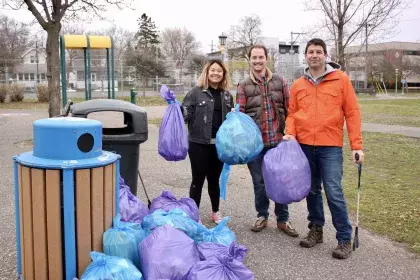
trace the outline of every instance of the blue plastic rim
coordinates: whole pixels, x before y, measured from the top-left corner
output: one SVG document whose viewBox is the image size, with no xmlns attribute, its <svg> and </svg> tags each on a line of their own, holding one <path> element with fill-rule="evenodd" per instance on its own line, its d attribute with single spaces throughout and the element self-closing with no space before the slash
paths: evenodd
<svg viewBox="0 0 420 280">
<path fill-rule="evenodd" d="M 19 192 L 18 171 L 18 164 L 16 161 L 16 157 L 14 157 L 14 185 L 15 205 L 15 211 L 16 231 L 16 239 L 17 259 L 17 271 L 18 275 L 21 275 L 22 271 L 21 266 L 21 249 L 20 238 L 21 240 L 20 231 L 20 218 L 19 197 Z"/>
</svg>

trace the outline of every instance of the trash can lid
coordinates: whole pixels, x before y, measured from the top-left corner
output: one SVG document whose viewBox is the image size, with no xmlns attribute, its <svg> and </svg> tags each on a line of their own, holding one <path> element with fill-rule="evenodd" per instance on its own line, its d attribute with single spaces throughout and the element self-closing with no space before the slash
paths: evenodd
<svg viewBox="0 0 420 280">
<path fill-rule="evenodd" d="M 34 122 L 33 126 L 34 140 L 34 148 L 33 152 L 24 153 L 16 158 L 17 161 L 29 166 L 47 168 L 85 168 L 95 166 L 103 166 L 118 159 L 118 155 L 105 153 L 102 150 L 102 125 L 99 121 L 82 118 L 66 117 L 41 119 Z"/>
<path fill-rule="evenodd" d="M 129 124 L 133 126 L 133 133 L 139 133 L 141 134 L 148 133 L 147 120 L 147 111 L 143 108 L 128 102 L 120 100 L 106 99 L 96 99 L 82 102 L 72 105 L 71 110 L 72 115 L 76 117 L 83 117 L 85 118 L 91 113 L 107 111 L 122 112 L 131 115 L 132 123 Z"/>
</svg>

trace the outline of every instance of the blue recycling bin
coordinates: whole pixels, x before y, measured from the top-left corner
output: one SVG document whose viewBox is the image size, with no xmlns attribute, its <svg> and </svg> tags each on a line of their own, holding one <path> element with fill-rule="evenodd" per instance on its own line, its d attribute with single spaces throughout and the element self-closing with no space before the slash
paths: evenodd
<svg viewBox="0 0 420 280">
<path fill-rule="evenodd" d="M 89 251 L 102 251 L 102 235 L 112 224 L 112 219 L 119 211 L 119 155 L 102 150 L 102 125 L 99 121 L 82 118 L 65 117 L 36 120 L 33 125 L 34 145 L 33 151 L 23 153 L 14 157 L 15 208 L 16 216 L 17 269 L 18 276 L 26 280 L 51 279 L 58 280 L 62 279 L 71 280 L 75 277 L 80 277 L 90 261 Z"/>
</svg>

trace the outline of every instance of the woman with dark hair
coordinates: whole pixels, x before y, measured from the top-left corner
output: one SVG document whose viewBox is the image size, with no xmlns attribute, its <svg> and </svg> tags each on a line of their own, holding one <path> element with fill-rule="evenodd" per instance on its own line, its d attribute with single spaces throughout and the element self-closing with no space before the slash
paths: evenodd
<svg viewBox="0 0 420 280">
<path fill-rule="evenodd" d="M 229 91 L 230 85 L 230 78 L 226 68 L 222 62 L 218 59 L 214 59 L 205 64 L 197 84 L 186 96 L 182 104 L 183 106 L 184 119 L 188 123 L 189 139 L 189 156 L 191 164 L 192 176 L 192 182 L 190 188 L 190 197 L 195 200 L 198 207 L 200 206 L 201 195 L 205 179 L 207 178 L 208 186 L 208 191 L 212 207 L 211 219 L 216 223 L 221 222 L 222 216 L 219 210 L 220 193 L 219 178 L 224 164 L 218 158 L 215 143 L 216 133 L 229 112 L 234 108 L 233 98 Z"/>
</svg>

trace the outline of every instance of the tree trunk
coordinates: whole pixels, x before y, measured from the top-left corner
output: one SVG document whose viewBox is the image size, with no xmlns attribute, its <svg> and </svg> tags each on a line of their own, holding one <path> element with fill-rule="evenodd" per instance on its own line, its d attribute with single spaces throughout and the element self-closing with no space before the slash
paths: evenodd
<svg viewBox="0 0 420 280">
<path fill-rule="evenodd" d="M 60 78 L 60 67 L 59 44 L 59 36 L 61 28 L 61 23 L 58 22 L 54 23 L 49 23 L 47 31 L 47 45 L 46 49 L 47 55 L 47 78 L 48 82 L 49 102 L 49 117 L 60 115 L 61 101 Z"/>
<path fill-rule="evenodd" d="M 338 26 L 337 30 L 338 28 L 337 34 L 338 32 L 337 41 L 337 52 L 338 54 L 337 61 L 338 59 L 337 63 L 340 64 L 341 68 L 341 70 L 345 71 L 346 70 L 344 58 L 344 54 L 343 37 L 343 26 Z"/>
</svg>

